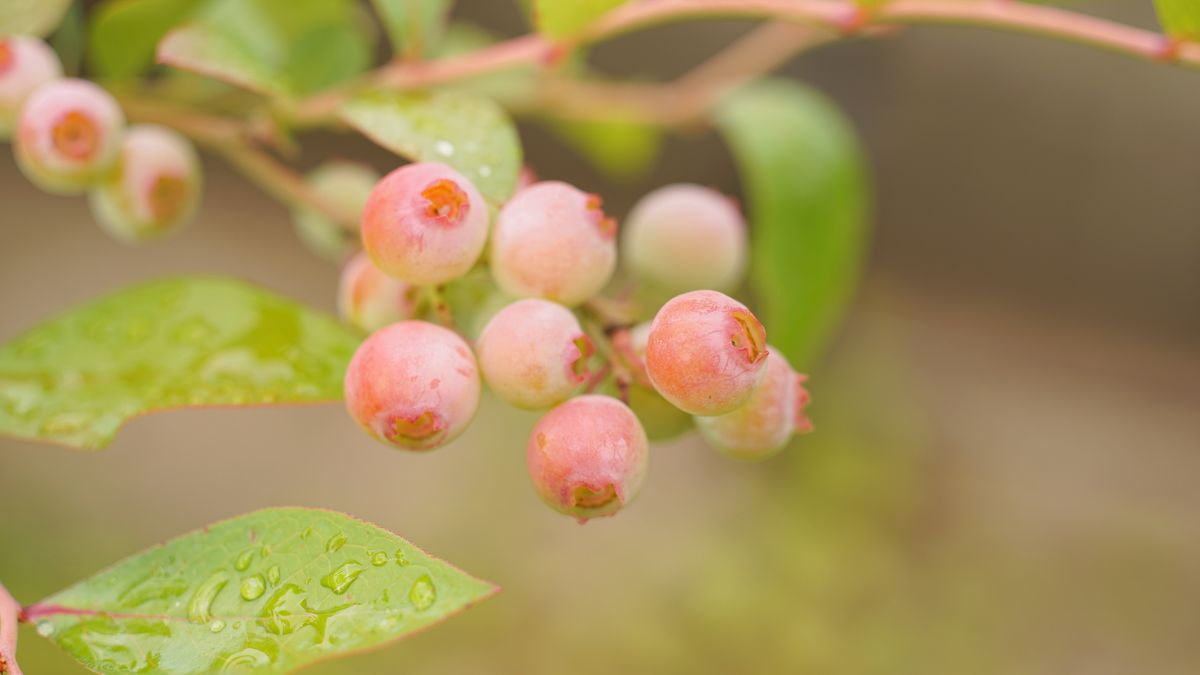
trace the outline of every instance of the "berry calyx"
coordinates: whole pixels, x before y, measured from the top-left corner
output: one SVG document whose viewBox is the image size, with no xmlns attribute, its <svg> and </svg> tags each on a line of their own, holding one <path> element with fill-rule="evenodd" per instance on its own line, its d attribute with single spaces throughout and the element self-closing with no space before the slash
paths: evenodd
<svg viewBox="0 0 1200 675">
<path fill-rule="evenodd" d="M 428 220 L 442 225 L 451 226 L 458 224 L 466 215 L 470 207 L 468 195 L 451 180 L 439 179 L 427 186 L 420 194 L 425 206 L 425 212 Z"/>
</svg>

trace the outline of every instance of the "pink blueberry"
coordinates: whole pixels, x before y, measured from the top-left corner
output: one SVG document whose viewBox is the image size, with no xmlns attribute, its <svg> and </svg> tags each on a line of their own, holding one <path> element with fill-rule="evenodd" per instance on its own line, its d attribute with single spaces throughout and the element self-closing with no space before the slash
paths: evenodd
<svg viewBox="0 0 1200 675">
<path fill-rule="evenodd" d="M 645 369 L 645 350 L 649 335 L 650 322 L 643 322 L 630 328 L 617 331 L 612 335 L 612 345 L 632 371 L 633 379 L 625 392 L 629 405 L 642 423 L 650 441 L 665 441 L 679 436 L 692 428 L 694 418 L 670 403 L 657 392 L 649 382 Z"/>
<path fill-rule="evenodd" d="M 690 292 L 677 296 L 665 304 L 653 319 L 647 342 L 645 364 L 648 377 L 657 391 L 678 408 L 693 415 L 706 416 L 725 414 L 746 403 L 761 379 L 768 359 L 765 330 L 759 321 L 744 305 L 719 292 L 704 290 Z"/>
<path fill-rule="evenodd" d="M 34 37 L 17 35 L 0 38 L 0 138 L 8 138 L 16 125 L 21 106 L 29 95 L 42 84 L 62 76 L 61 63 L 52 49 L 43 41 Z"/>
<path fill-rule="evenodd" d="M 22 107 L 15 139 L 16 154 L 20 168 L 31 181 L 46 191 L 63 194 L 78 193 L 96 183 L 114 169 L 118 159 L 125 122 L 123 113 L 113 97 L 94 83 L 78 79 L 60 79 L 45 83 L 31 93 Z"/>
<path fill-rule="evenodd" d="M 646 195 L 633 207 L 622 228 L 621 257 L 634 275 L 669 291 L 677 292 L 698 289 L 728 290 L 739 286 L 745 271 L 747 230 L 742 214 L 732 199 L 712 189 L 693 184 L 676 184 L 660 188 Z"/>
<path fill-rule="evenodd" d="M 561 305 L 542 299 L 525 299 L 510 304 L 492 317 L 483 330 L 475 346 L 483 377 L 494 393 L 515 406 L 528 409 L 546 408 L 566 400 L 589 375 L 588 360 L 594 351 L 592 343 L 584 333 L 575 315 Z"/>
<path fill-rule="evenodd" d="M 570 400 L 553 409 L 540 419 L 533 429 L 527 448 L 527 463 L 530 476 L 540 497 L 551 507 L 582 522 L 592 518 L 613 515 L 637 495 L 644 479 L 648 461 L 648 440 L 637 417 L 620 401 L 606 396 L 584 395 Z"/>
<path fill-rule="evenodd" d="M 616 222 L 603 213 L 599 197 L 585 193 L 565 183 L 552 181 L 536 183 L 517 193 L 500 211 L 492 238 L 491 259 L 492 272 L 497 285 L 510 294 L 519 297 L 539 297 L 574 306 L 597 294 L 610 281 L 616 262 Z"/>
<path fill-rule="evenodd" d="M 412 450 L 431 450 L 450 442 L 465 430 L 477 410 L 481 386 L 475 359 L 465 341 L 450 330 L 424 321 L 405 321 L 382 328 L 367 338 L 354 355 L 347 370 L 344 383 L 346 406 L 352 417 L 374 438 L 391 446 Z"/>
<path fill-rule="evenodd" d="M 385 176 L 372 190 L 363 213 L 362 232 L 364 248 L 378 267 L 389 275 L 416 285 L 441 284 L 462 276 L 471 269 L 482 253 L 488 234 L 488 210 L 481 194 L 469 180 L 450 167 L 439 163 L 416 163 L 404 166 Z"/>
<path fill-rule="evenodd" d="M 803 385 L 805 377 L 795 372 L 782 354 L 772 347 L 768 347 L 769 356 L 763 380 L 745 404 L 732 412 L 715 417 L 696 417 L 695 422 L 702 435 L 713 447 L 734 458 L 752 460 L 763 459 L 773 455 L 783 448 L 794 434 L 808 432 L 813 427 L 804 412 L 808 402 L 808 394 Z"/>
<path fill-rule="evenodd" d="M 377 268 L 366 254 L 360 252 L 347 262 L 340 277 L 338 295 L 338 308 L 340 316 L 348 323 L 366 332 L 375 331 L 389 324 L 409 319 L 413 316 L 415 308 L 415 288 L 403 281 L 390 277 Z"/>
<path fill-rule="evenodd" d="M 152 240 L 179 229 L 192 219 L 198 206 L 202 183 L 199 159 L 191 143 L 175 131 L 156 125 L 136 125 L 127 129 L 122 139 L 118 169 L 99 183 L 90 193 L 92 209 L 102 227 L 116 238 L 130 242 Z"/>
</svg>

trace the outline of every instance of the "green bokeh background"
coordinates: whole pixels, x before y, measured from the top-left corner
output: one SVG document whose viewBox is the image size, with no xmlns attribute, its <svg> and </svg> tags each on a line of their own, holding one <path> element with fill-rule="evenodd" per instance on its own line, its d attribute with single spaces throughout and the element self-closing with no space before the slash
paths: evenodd
<svg viewBox="0 0 1200 675">
<path fill-rule="evenodd" d="M 0 578 L 21 601 L 32 602 L 147 546 L 203 524 L 269 505 L 306 505 L 342 510 L 396 531 L 427 550 L 505 588 L 499 597 L 384 651 L 318 666 L 312 673 L 1164 673 L 1193 673 L 1200 660 L 1200 490 L 1200 191 L 1196 191 L 1200 75 L 1074 46 L 972 29 L 928 27 L 886 40 L 841 44 L 802 58 L 785 69 L 833 95 L 858 125 L 874 166 L 876 231 L 867 278 L 836 344 L 811 373 L 817 431 L 765 465 L 731 464 L 691 437 L 654 447 L 645 493 L 620 517 L 580 526 L 545 509 L 527 485 L 522 448 L 534 418 L 486 398 L 478 421 L 462 439 L 435 454 L 414 456 L 375 445 L 337 407 L 179 412 L 136 420 L 101 454 L 0 439 Z M 23 180 L 6 150 L 0 165 L 0 340 L 104 291 L 172 273 L 227 274 L 252 281 L 332 311 L 337 270 L 302 249 L 284 209 L 207 157 L 208 192 L 197 224 L 176 238 L 147 247 L 122 247 L 97 229 L 83 200 L 48 196 Z M 539 125 L 523 125 L 527 154 L 539 173 L 601 192 L 617 216 L 649 187 L 683 179 L 739 192 L 733 163 L 714 135 L 670 138 L 650 175 L 617 183 L 598 174 Z M 742 22 L 701 22 L 633 34 L 596 51 L 592 65 L 614 75 L 674 76 L 748 27 Z M 362 158 L 386 170 L 395 160 L 359 138 L 331 135 L 310 138 L 300 161 L 307 168 L 330 156 Z M 24 628 L 20 654 L 27 674 L 82 672 L 69 658 Z M 521 29 L 509 3 L 467 0 L 458 12 L 506 35 Z M 1088 2 L 1073 7 L 1149 27 L 1155 19 L 1148 2 Z"/>
</svg>

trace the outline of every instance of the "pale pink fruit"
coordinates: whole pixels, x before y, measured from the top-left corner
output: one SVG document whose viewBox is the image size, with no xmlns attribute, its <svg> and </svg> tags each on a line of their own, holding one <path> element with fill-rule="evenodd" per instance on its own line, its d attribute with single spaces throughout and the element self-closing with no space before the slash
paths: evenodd
<svg viewBox="0 0 1200 675">
<path fill-rule="evenodd" d="M 33 37 L 17 35 L 0 38 L 0 138 L 9 138 L 16 124 L 22 104 L 31 93 L 42 84 L 62 76 L 62 67 L 57 55 L 44 41 Z"/>
<path fill-rule="evenodd" d="M 354 355 L 346 372 L 344 390 L 347 409 L 353 418 L 375 439 L 395 447 L 413 450 L 429 450 L 445 445 L 463 432 L 477 411 L 481 386 L 475 359 L 466 343 L 450 330 L 423 321 L 405 321 L 382 328 L 367 338 Z"/>
<path fill-rule="evenodd" d="M 493 236 L 490 261 L 494 279 L 503 290 L 516 297 L 539 297 L 574 306 L 597 294 L 611 278 L 616 262 L 616 222 L 603 214 L 599 197 L 585 193 L 563 182 L 539 182 L 517 193 L 500 211 Z"/>
<path fill-rule="evenodd" d="M 340 277 L 338 295 L 338 308 L 340 316 L 348 323 L 366 332 L 375 331 L 387 325 L 411 318 L 415 308 L 414 287 L 403 281 L 390 277 L 377 268 L 366 254 L 360 252 L 347 262 Z"/>
<path fill-rule="evenodd" d="M 693 184 L 676 184 L 660 188 L 644 196 L 632 209 L 622 228 L 621 256 L 629 270 L 637 277 L 657 285 L 664 290 L 676 292 L 698 289 L 728 290 L 740 285 L 745 271 L 747 230 L 742 214 L 733 200 L 714 190 Z"/>
<path fill-rule="evenodd" d="M 663 306 L 653 320 L 647 342 L 645 363 L 648 376 L 657 391 L 678 408 L 693 415 L 708 416 L 725 414 L 745 404 L 763 376 L 768 358 L 765 330 L 759 321 L 744 305 L 717 291 L 694 291 L 677 296 Z"/>
<path fill-rule="evenodd" d="M 79 193 L 100 180 L 113 170 L 117 162 L 125 123 L 124 115 L 113 97 L 94 83 L 78 79 L 59 79 L 45 83 L 31 93 L 21 109 L 15 141 L 16 156 L 21 170 L 31 181 L 46 191 L 63 194 Z"/>
<path fill-rule="evenodd" d="M 129 242 L 139 242 L 157 238 L 179 229 L 192 219 L 198 206 L 202 183 L 199 159 L 190 141 L 171 129 L 155 125 L 134 125 L 126 131 L 122 141 L 117 171 L 98 184 L 90 193 L 92 210 L 102 227 L 116 238 Z"/>
<path fill-rule="evenodd" d="M 588 360 L 595 349 L 570 310 L 549 300 L 527 299 L 512 303 L 493 316 L 482 332 L 475 346 L 483 377 L 494 393 L 515 406 L 528 409 L 546 408 L 558 404 L 569 397 L 588 375 Z"/>
<path fill-rule="evenodd" d="M 795 372 L 782 354 L 772 347 L 768 347 L 769 356 L 764 377 L 747 402 L 732 412 L 714 417 L 696 417 L 695 422 L 702 435 L 713 447 L 734 458 L 751 460 L 764 459 L 775 454 L 785 446 L 794 434 L 810 431 L 812 426 L 803 411 L 808 401 L 808 394 L 803 386 L 804 376 Z"/>
<path fill-rule="evenodd" d="M 488 212 L 482 196 L 470 181 L 447 165 L 436 163 L 416 163 L 404 166 L 385 176 L 372 190 L 363 214 L 362 233 L 364 248 L 378 267 L 389 275 L 416 285 L 440 284 L 460 277 L 470 270 L 482 253 L 488 235 Z"/>
<path fill-rule="evenodd" d="M 584 522 L 590 518 L 613 515 L 637 495 L 645 478 L 649 451 L 646 434 L 634 413 L 618 400 L 606 396 L 584 395 L 570 400 L 553 409 L 540 419 L 533 429 L 527 448 L 527 466 L 536 490 L 543 501 L 556 510 Z"/>
</svg>

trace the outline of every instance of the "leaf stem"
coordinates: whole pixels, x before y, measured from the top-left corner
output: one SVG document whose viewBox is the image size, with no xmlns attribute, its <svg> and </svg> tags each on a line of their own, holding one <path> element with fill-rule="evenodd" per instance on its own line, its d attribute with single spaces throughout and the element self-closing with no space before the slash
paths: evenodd
<svg viewBox="0 0 1200 675">
<path fill-rule="evenodd" d="M 23 675 L 16 660 L 18 631 L 18 625 L 21 615 L 21 606 L 1 583 L 0 586 L 0 674 L 7 675 Z"/>
</svg>

